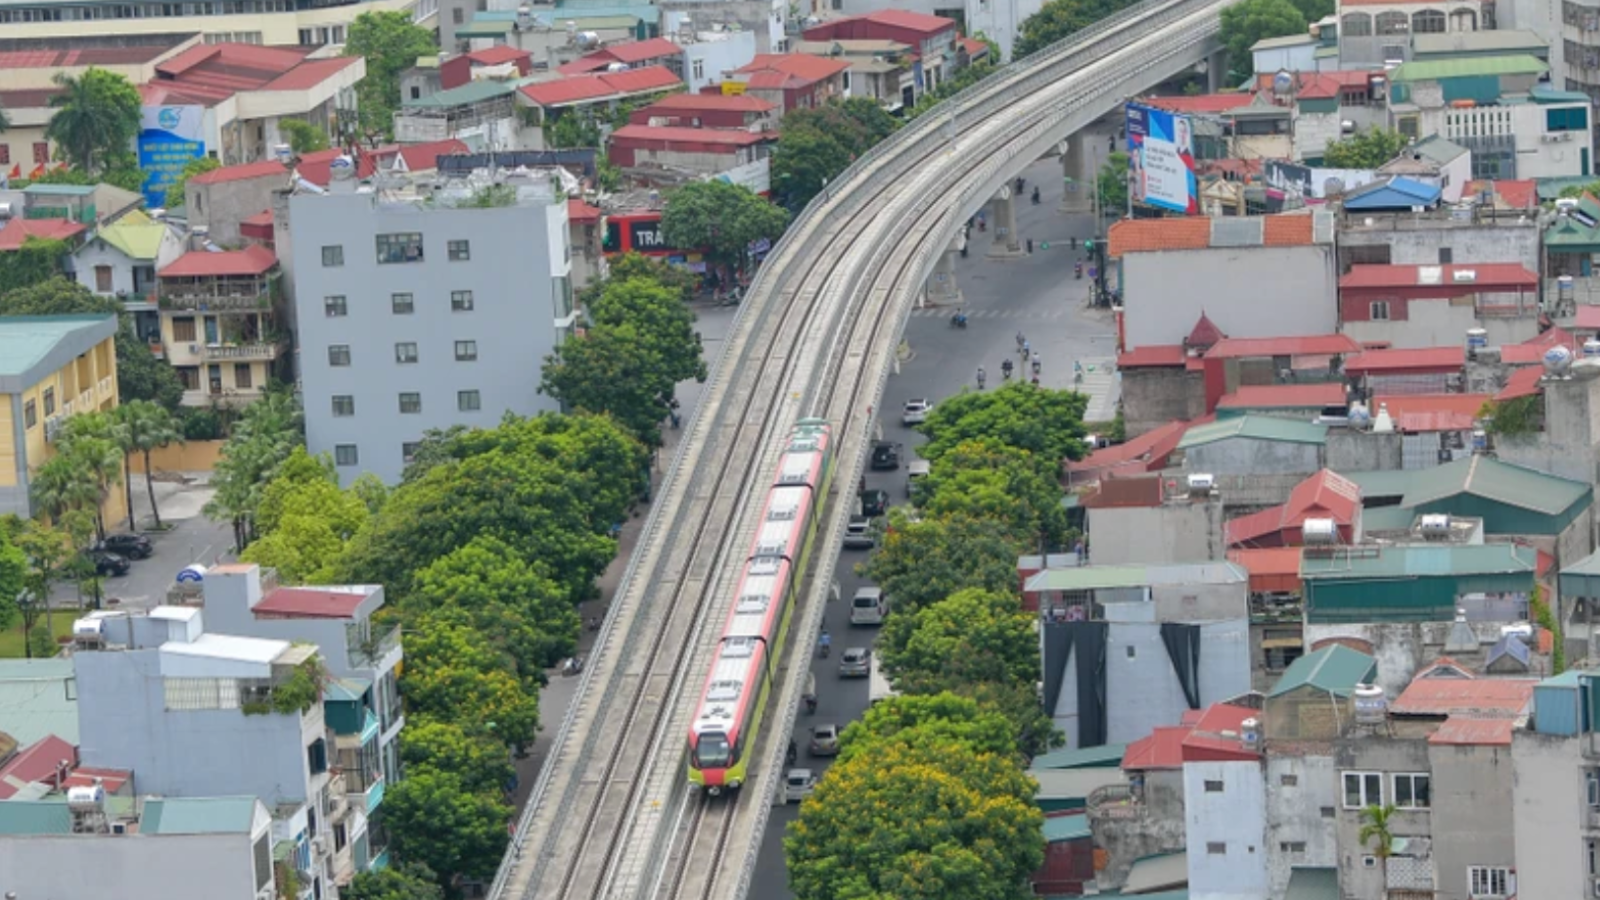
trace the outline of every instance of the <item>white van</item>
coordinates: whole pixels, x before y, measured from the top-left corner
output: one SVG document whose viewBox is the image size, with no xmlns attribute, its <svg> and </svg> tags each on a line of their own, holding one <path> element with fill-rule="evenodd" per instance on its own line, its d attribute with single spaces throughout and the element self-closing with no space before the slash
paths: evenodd
<svg viewBox="0 0 1600 900">
<path fill-rule="evenodd" d="M 850 613 L 851 625 L 881 625 L 888 610 L 889 600 L 878 587 L 865 586 L 857 589 L 853 598 Z"/>
</svg>

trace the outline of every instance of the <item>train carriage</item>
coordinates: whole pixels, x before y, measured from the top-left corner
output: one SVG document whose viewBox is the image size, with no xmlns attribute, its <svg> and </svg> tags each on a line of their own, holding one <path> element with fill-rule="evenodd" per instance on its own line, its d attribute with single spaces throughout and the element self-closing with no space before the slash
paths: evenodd
<svg viewBox="0 0 1600 900">
<path fill-rule="evenodd" d="M 770 692 L 775 655 L 782 645 L 806 566 L 807 555 L 826 496 L 831 469 L 830 433 L 825 422 L 808 418 L 797 424 L 780 459 L 774 485 L 768 491 L 756 537 L 743 569 L 691 729 L 689 775 L 692 784 L 714 794 L 736 789 L 747 781 L 749 759 Z"/>
</svg>

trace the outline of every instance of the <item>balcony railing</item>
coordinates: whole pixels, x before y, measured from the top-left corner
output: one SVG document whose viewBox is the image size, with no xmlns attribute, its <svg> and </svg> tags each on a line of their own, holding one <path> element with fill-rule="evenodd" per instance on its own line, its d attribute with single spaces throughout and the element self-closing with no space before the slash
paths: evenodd
<svg viewBox="0 0 1600 900">
<path fill-rule="evenodd" d="M 199 355 L 203 361 L 270 361 L 278 357 L 285 343 L 279 341 L 259 341 L 253 342 L 229 344 L 199 345 Z"/>
<path fill-rule="evenodd" d="M 385 792 L 385 780 L 380 776 L 367 788 L 363 795 L 366 813 L 370 816 L 381 803 Z"/>
<path fill-rule="evenodd" d="M 266 310 L 271 308 L 276 278 L 267 278 L 206 281 L 195 283 L 163 283 L 159 291 L 159 306 L 161 310 L 242 311 Z"/>
<path fill-rule="evenodd" d="M 1135 819 L 1144 817 L 1148 810 L 1128 784 L 1105 785 L 1092 791 L 1089 795 L 1086 802 L 1090 819 Z"/>
<path fill-rule="evenodd" d="M 375 667 L 391 652 L 401 644 L 401 628 L 397 625 L 385 634 L 362 642 L 350 641 L 348 647 L 351 664 L 357 667 Z"/>
</svg>

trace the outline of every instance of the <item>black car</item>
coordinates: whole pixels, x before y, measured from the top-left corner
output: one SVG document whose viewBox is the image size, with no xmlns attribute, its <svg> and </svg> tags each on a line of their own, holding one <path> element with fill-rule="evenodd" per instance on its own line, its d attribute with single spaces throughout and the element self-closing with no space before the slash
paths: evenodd
<svg viewBox="0 0 1600 900">
<path fill-rule="evenodd" d="M 873 444 L 870 466 L 874 470 L 896 470 L 900 468 L 900 445 L 894 442 L 880 441 Z"/>
<path fill-rule="evenodd" d="M 890 504 L 890 500 L 888 492 L 884 490 L 869 490 L 860 493 L 860 501 L 861 515 L 870 518 L 886 515 Z"/>
<path fill-rule="evenodd" d="M 104 576 L 110 575 L 119 576 L 127 574 L 131 568 L 131 563 L 124 557 L 114 553 L 98 550 L 88 551 L 87 556 L 94 565 L 97 575 Z"/>
<path fill-rule="evenodd" d="M 110 535 L 96 548 L 135 560 L 148 558 L 153 553 L 153 547 L 148 537 L 142 535 L 118 533 Z"/>
</svg>

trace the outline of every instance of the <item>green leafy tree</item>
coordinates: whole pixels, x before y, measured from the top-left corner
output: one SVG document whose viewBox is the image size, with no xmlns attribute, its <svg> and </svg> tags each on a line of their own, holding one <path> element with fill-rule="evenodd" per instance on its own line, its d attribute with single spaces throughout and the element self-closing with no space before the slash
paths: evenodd
<svg viewBox="0 0 1600 900">
<path fill-rule="evenodd" d="M 62 275 L 58 274 L 45 280 L 7 290 L 0 297 L 0 316 L 25 316 L 103 313 L 115 314 L 121 312 L 121 304 L 114 298 L 97 295 L 81 284 Z"/>
<path fill-rule="evenodd" d="M 1336 10 L 1334 0 L 1291 0 L 1294 6 L 1301 12 L 1307 23 L 1315 23 L 1326 17 L 1334 14 Z"/>
<path fill-rule="evenodd" d="M 414 24 L 410 13 L 403 11 L 366 12 L 356 17 L 349 27 L 344 52 L 346 56 L 362 56 L 365 61 L 366 75 L 356 87 L 361 124 L 370 136 L 386 137 L 392 133 L 393 115 L 400 101 L 400 73 L 415 64 L 418 58 L 439 53 L 430 30 Z"/>
<path fill-rule="evenodd" d="M 70 538 L 66 532 L 35 519 L 26 521 L 15 534 L 13 542 L 23 555 L 27 565 L 23 594 L 25 601 L 19 600 L 20 609 L 24 631 L 31 636 L 41 616 L 45 619 L 46 635 L 53 635 L 52 613 L 49 603 L 53 585 L 63 576 L 65 569 L 73 554 Z M 28 643 L 29 658 L 34 655 L 32 641 Z"/>
<path fill-rule="evenodd" d="M 684 303 L 694 301 L 699 285 L 699 276 L 688 270 L 637 252 L 628 252 L 608 260 L 606 278 L 589 283 L 578 295 L 579 304 L 587 308 L 593 306 L 610 283 L 640 279 L 654 282 L 677 292 Z"/>
<path fill-rule="evenodd" d="M 455 439 L 468 432 L 467 426 L 458 424 L 445 429 L 430 428 L 424 431 L 412 455 L 411 462 L 407 464 L 402 474 L 402 484 L 414 482 L 436 465 L 458 459 L 453 450 Z"/>
<path fill-rule="evenodd" d="M 296 397 L 287 391 L 269 389 L 263 397 L 247 407 L 236 422 L 214 468 L 212 482 L 215 492 L 203 511 L 214 520 L 232 523 L 237 548 L 244 549 L 255 536 L 255 516 L 263 488 L 277 469 L 304 441 L 303 413 Z"/>
<path fill-rule="evenodd" d="M 975 700 L 949 692 L 933 694 L 900 694 L 869 706 L 861 719 L 848 725 L 840 735 L 840 753 L 834 764 L 845 762 L 860 754 L 870 755 L 887 741 L 898 740 L 904 743 L 930 745 L 960 744 L 975 752 L 1013 757 L 1019 752 L 1009 724 L 1003 715 L 985 709 Z"/>
<path fill-rule="evenodd" d="M 1017 539 L 1050 547 L 1060 543 L 1068 524 L 1061 502 L 1062 494 L 1058 479 L 1058 465 L 1023 450 L 987 438 L 961 442 L 940 456 L 919 488 L 919 505 L 925 514 L 936 517 L 960 515 L 1004 522 Z"/>
<path fill-rule="evenodd" d="M 1023 21 L 1020 38 L 1013 45 L 1013 60 L 1020 60 L 1065 38 L 1131 5 L 1131 0 L 1053 0 L 1043 5 L 1040 10 Z"/>
<path fill-rule="evenodd" d="M 1396 158 L 1407 145 L 1408 139 L 1397 131 L 1374 128 L 1355 134 L 1341 140 L 1328 142 L 1322 162 L 1327 167 L 1345 169 L 1375 169 Z"/>
<path fill-rule="evenodd" d="M 141 127 L 142 103 L 137 88 L 122 75 L 103 69 L 91 67 L 80 75 L 58 73 L 53 80 L 60 92 L 48 101 L 54 111 L 45 131 L 45 136 L 57 145 L 56 157 L 90 176 L 106 171 L 127 155 Z"/>
<path fill-rule="evenodd" d="M 1028 895 L 1026 880 L 1043 862 L 1042 815 L 1032 801 L 1036 786 L 1011 759 L 999 754 L 978 753 L 959 742 L 918 741 L 910 729 L 866 752 L 834 764 L 790 826 L 784 841 L 791 888 L 800 900 L 836 900 L 840 898 L 896 898 L 900 900 L 1020 900 Z"/>
<path fill-rule="evenodd" d="M 0 630 L 10 630 L 22 618 L 29 605 L 29 596 L 26 589 L 29 570 L 28 558 L 15 544 L 9 529 L 0 530 Z"/>
<path fill-rule="evenodd" d="M 857 96 L 843 101 L 833 100 L 819 107 L 800 108 L 785 114 L 781 123 L 783 128 L 805 129 L 828 135 L 836 139 L 851 157 L 859 156 L 897 130 L 898 122 L 873 99 Z"/>
<path fill-rule="evenodd" d="M 1096 174 L 1096 189 L 1100 212 L 1103 217 L 1121 218 L 1128 208 L 1129 198 L 1129 155 L 1119 150 L 1109 154 Z"/>
<path fill-rule="evenodd" d="M 481 727 L 475 732 L 459 724 L 431 718 L 422 718 L 408 724 L 401 735 L 401 757 L 409 777 L 424 769 L 455 774 L 461 778 L 465 789 L 473 793 L 491 794 L 502 789 L 515 775 L 506 746 L 492 735 L 486 737 Z"/>
<path fill-rule="evenodd" d="M 329 136 L 325 130 L 317 127 L 304 120 L 295 118 L 279 119 L 279 131 L 285 136 L 292 151 L 296 154 L 304 154 L 327 150 L 330 146 Z"/>
<path fill-rule="evenodd" d="M 1011 724 L 1015 741 L 1020 751 L 1029 758 L 1065 744 L 1065 737 L 1042 707 L 1036 685 L 1032 684 L 1005 684 L 993 682 L 979 682 L 960 686 L 956 693 L 976 701 L 981 708 L 1004 716 Z"/>
<path fill-rule="evenodd" d="M 444 892 L 437 882 L 437 876 L 424 865 L 407 862 L 400 865 L 391 865 L 379 870 L 358 873 L 349 885 L 341 888 L 340 893 L 342 900 L 444 900 Z"/>
<path fill-rule="evenodd" d="M 715 179 L 688 183 L 678 188 L 668 196 L 661 220 L 663 235 L 669 246 L 705 248 L 713 259 L 743 270 L 748 262 L 748 245 L 762 239 L 776 242 L 789 222 L 787 212 L 743 186 Z"/>
<path fill-rule="evenodd" d="M 340 490 L 331 460 L 324 455 L 312 456 L 298 445 L 275 469 L 272 476 L 261 489 L 254 516 L 255 527 L 260 536 L 240 555 L 241 560 L 276 568 L 287 582 L 328 582 L 334 580 L 334 566 L 340 560 L 350 539 L 371 519 L 369 504 L 354 490 Z"/>
<path fill-rule="evenodd" d="M 1227 53 L 1227 61 L 1230 68 L 1230 82 L 1235 83 L 1251 78 L 1254 73 L 1251 47 L 1261 39 L 1307 34 L 1307 18 L 1292 0 L 1242 0 L 1222 10 L 1220 36 Z"/>
<path fill-rule="evenodd" d="M 898 611 L 887 619 L 878 647 L 884 667 L 899 691 L 915 694 L 931 694 L 975 683 L 1034 684 L 1039 678 L 1039 653 L 1034 631 L 1036 618 L 1024 612 L 1015 594 L 965 588 L 947 598 L 909 613 Z"/>
<path fill-rule="evenodd" d="M 441 886 L 452 886 L 458 878 L 488 879 L 493 876 L 509 839 L 507 824 L 513 812 L 496 794 L 470 792 L 457 774 L 425 769 L 386 789 L 383 807 L 394 855 L 411 863 L 419 863 L 436 873 Z"/>
<path fill-rule="evenodd" d="M 1380 861 L 1380 883 L 1387 885 L 1387 868 L 1389 859 L 1392 855 L 1394 838 L 1390 826 L 1396 807 L 1392 805 L 1371 804 L 1362 809 L 1359 817 L 1361 825 L 1358 835 L 1358 841 L 1364 848 L 1371 844 L 1373 854 Z"/>
<path fill-rule="evenodd" d="M 987 438 L 1030 452 L 1045 460 L 1080 459 L 1085 454 L 1083 416 L 1087 401 L 1084 395 L 1073 391 L 1042 389 L 1031 384 L 1013 382 L 995 390 L 966 392 L 950 398 L 935 407 L 917 430 L 930 439 L 919 451 L 920 456 L 934 462 L 944 453 L 964 441 Z"/>
<path fill-rule="evenodd" d="M 216 157 L 202 156 L 189 161 L 182 170 L 178 178 L 168 186 L 165 193 L 164 201 L 169 210 L 186 206 L 186 185 L 191 178 L 221 167 L 221 162 Z"/>
<path fill-rule="evenodd" d="M 55 279 L 65 280 L 62 275 L 64 261 L 71 252 L 64 241 L 28 236 L 19 248 L 0 254 L 0 294 L 31 287 Z"/>
<path fill-rule="evenodd" d="M 486 645 L 482 635 L 470 627 L 441 616 L 424 616 L 415 619 L 414 627 L 406 637 L 406 664 L 401 681 L 408 711 L 433 720 L 452 722 L 471 728 L 490 728 L 508 746 L 521 747 L 532 742 L 538 727 L 538 695 L 509 671 L 505 657 Z"/>
<path fill-rule="evenodd" d="M 858 569 L 894 599 L 895 615 L 903 615 L 942 600 L 964 588 L 980 588 L 991 591 L 1015 590 L 1017 584 L 1016 559 L 1025 549 L 1001 522 L 961 516 L 947 519 L 926 519 L 912 523 L 899 507 L 890 510 L 889 525 L 878 550 Z"/>
<path fill-rule="evenodd" d="M 155 492 L 151 456 L 153 451 L 183 441 L 181 427 L 176 417 L 166 408 L 147 400 L 134 400 L 115 409 L 112 414 L 114 422 L 113 437 L 123 454 L 125 481 L 129 488 L 127 509 L 130 529 L 136 527 L 132 498 L 130 457 L 137 452 L 142 457 L 149 500 L 155 527 L 161 530 L 162 524 Z"/>
<path fill-rule="evenodd" d="M 782 126 L 771 160 L 771 175 L 776 191 L 782 196 L 786 207 L 797 212 L 802 209 L 851 163 L 852 157 L 847 147 L 833 136 L 803 124 Z"/>
<path fill-rule="evenodd" d="M 603 143 L 598 125 L 591 119 L 575 111 L 567 111 L 546 121 L 542 129 L 546 144 L 553 149 L 597 148 Z"/>
</svg>

